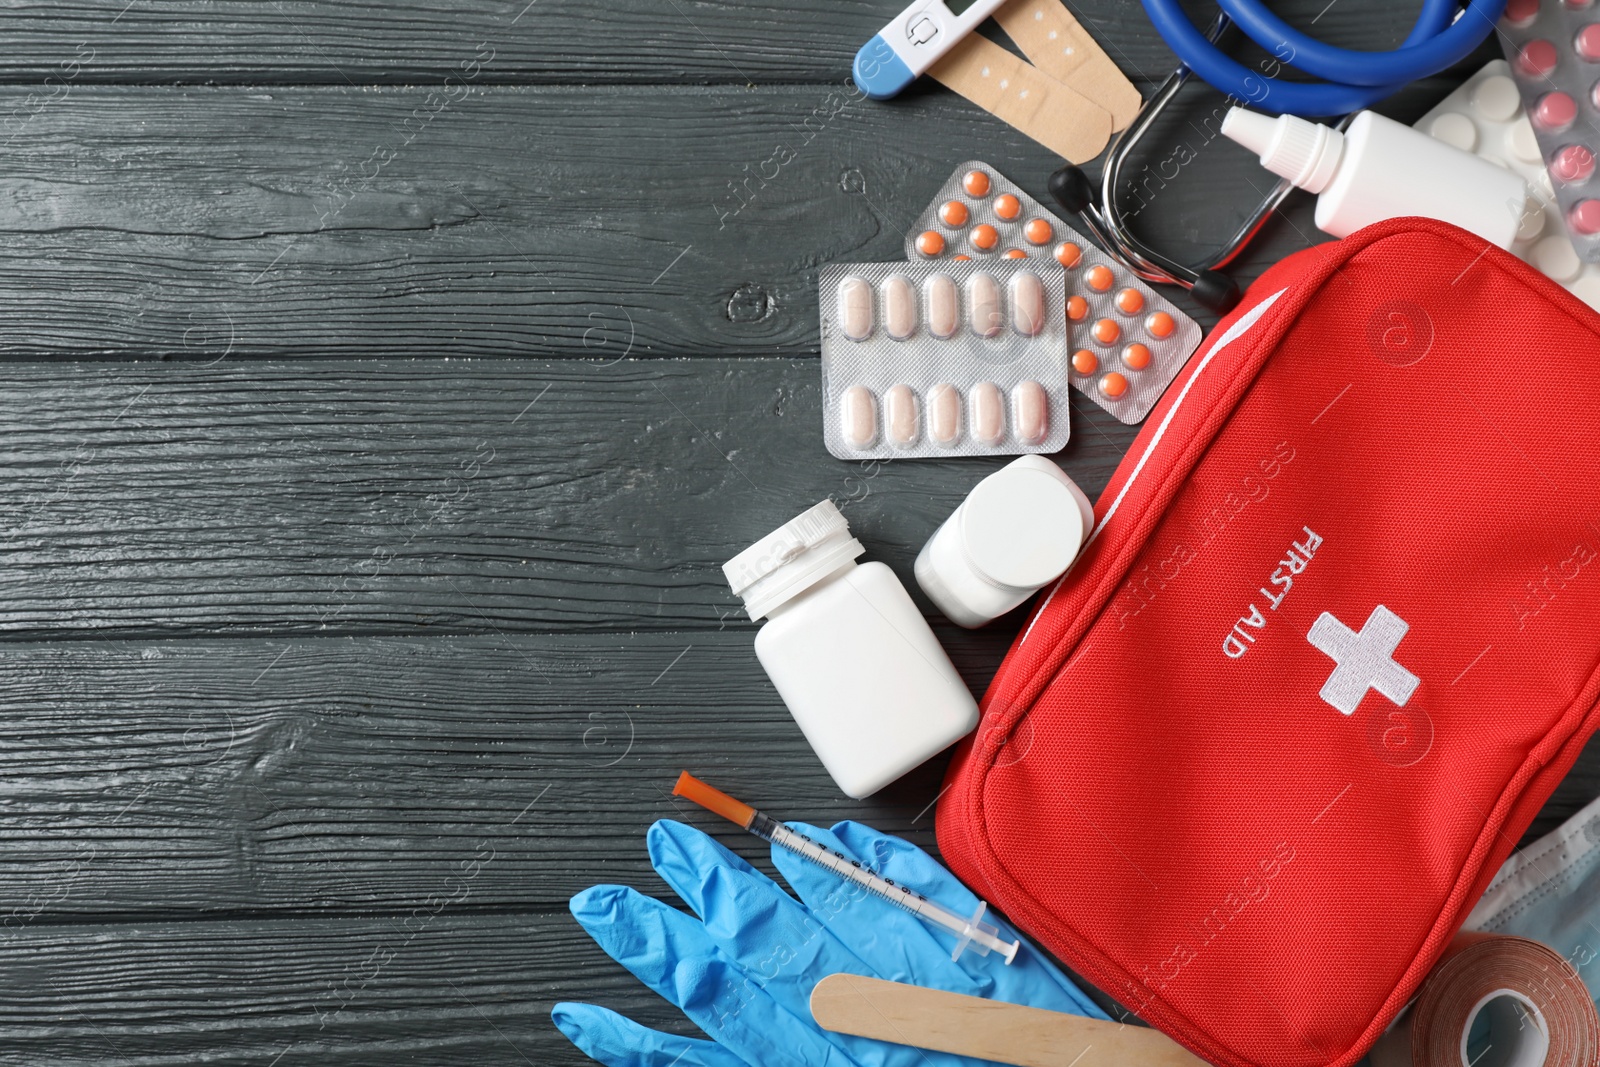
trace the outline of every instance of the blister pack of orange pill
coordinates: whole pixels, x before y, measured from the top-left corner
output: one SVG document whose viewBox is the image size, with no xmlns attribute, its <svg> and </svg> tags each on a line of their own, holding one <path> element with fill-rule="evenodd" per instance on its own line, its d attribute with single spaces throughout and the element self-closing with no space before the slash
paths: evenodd
<svg viewBox="0 0 1600 1067">
<path fill-rule="evenodd" d="M 1056 263 L 1064 274 L 1065 310 L 1071 340 L 1063 353 L 1069 382 L 1125 424 L 1135 424 L 1143 420 L 1203 338 L 1201 326 L 986 163 L 971 161 L 960 164 L 908 233 L 905 252 L 912 262 L 968 261 L 982 264 L 1007 259 Z"/>
<path fill-rule="evenodd" d="M 984 263 L 943 260 L 927 262 L 831 264 L 819 273 L 825 442 L 831 454 L 842 459 L 994 455 L 1058 451 L 1069 438 L 1068 388 L 1064 365 L 1068 334 L 1062 272 L 1052 262 L 994 259 Z"/>
</svg>

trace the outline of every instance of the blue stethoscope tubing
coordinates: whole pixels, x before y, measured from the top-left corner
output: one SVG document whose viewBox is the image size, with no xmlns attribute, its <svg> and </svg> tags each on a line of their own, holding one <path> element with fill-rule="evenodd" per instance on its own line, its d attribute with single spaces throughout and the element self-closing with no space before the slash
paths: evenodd
<svg viewBox="0 0 1600 1067">
<path fill-rule="evenodd" d="M 1357 51 L 1329 45 L 1299 32 L 1266 9 L 1261 0 L 1219 0 L 1219 6 L 1244 33 L 1284 64 L 1323 80 L 1319 82 L 1288 82 L 1253 71 L 1225 55 L 1191 22 L 1178 0 L 1141 0 L 1153 25 L 1169 46 L 1193 72 L 1219 90 L 1259 110 L 1313 117 L 1341 115 L 1368 108 L 1412 81 L 1438 72 L 1469 56 L 1494 27 L 1507 0 L 1471 0 L 1462 11 L 1457 0 L 1425 0 L 1417 22 L 1400 47 L 1390 52 Z"/>
</svg>

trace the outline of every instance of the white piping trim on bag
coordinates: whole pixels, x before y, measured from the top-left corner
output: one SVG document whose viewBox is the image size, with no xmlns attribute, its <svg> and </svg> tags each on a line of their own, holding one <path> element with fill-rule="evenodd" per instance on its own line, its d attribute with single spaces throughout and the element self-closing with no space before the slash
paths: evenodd
<svg viewBox="0 0 1600 1067">
<path fill-rule="evenodd" d="M 1079 557 L 1098 538 L 1143 470 L 1148 460 L 1162 440 L 1169 425 L 1182 405 L 1192 386 L 1201 376 L 1216 355 L 1254 326 L 1261 316 L 1287 291 L 1285 287 L 1265 298 L 1231 326 L 1202 360 L 1195 373 L 1188 378 L 1173 405 L 1169 408 L 1130 475 L 1103 518 L 1097 525 L 1080 550 Z M 1033 617 L 1018 646 L 1025 644 L 1034 626 L 1073 570 L 1069 565 L 1068 570 L 1058 579 Z"/>
</svg>

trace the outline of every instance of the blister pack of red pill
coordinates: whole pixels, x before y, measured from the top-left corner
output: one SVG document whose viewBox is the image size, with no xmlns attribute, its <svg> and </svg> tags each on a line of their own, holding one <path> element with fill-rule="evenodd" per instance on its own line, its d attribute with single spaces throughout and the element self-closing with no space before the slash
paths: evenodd
<svg viewBox="0 0 1600 1067">
<path fill-rule="evenodd" d="M 1069 441 L 1068 386 L 1063 368 L 1067 334 L 1061 272 L 1036 261 L 993 260 L 985 263 L 947 261 L 835 264 L 823 267 L 819 275 L 825 444 L 840 459 L 918 458 L 1055 452 Z"/>
<path fill-rule="evenodd" d="M 982 262 L 1004 259 L 1054 262 L 1063 274 L 1069 335 L 1068 372 L 1069 382 L 1125 424 L 1141 422 L 1202 340 L 1202 327 L 992 167 L 976 160 L 960 164 L 908 233 L 905 250 L 911 262 L 948 260 Z"/>
<path fill-rule="evenodd" d="M 1537 140 L 1575 250 L 1583 260 L 1600 263 L 1600 180 L 1596 174 L 1596 159 L 1600 149 L 1600 4 L 1593 0 L 1509 0 L 1500 23 L 1500 37 Z"/>
</svg>

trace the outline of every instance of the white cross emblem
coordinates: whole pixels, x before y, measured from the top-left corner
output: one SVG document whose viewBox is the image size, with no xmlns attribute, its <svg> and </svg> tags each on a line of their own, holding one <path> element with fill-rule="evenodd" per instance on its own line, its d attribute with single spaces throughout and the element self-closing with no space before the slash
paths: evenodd
<svg viewBox="0 0 1600 1067">
<path fill-rule="evenodd" d="M 1313 646 L 1334 660 L 1337 666 L 1319 691 L 1321 698 L 1345 715 L 1353 714 L 1368 689 L 1375 689 L 1398 706 L 1404 706 L 1420 683 L 1420 679 L 1393 660 L 1393 654 L 1410 625 L 1381 604 L 1375 608 L 1358 634 L 1347 627 L 1330 613 L 1324 611 L 1310 629 L 1307 639 Z"/>
</svg>

